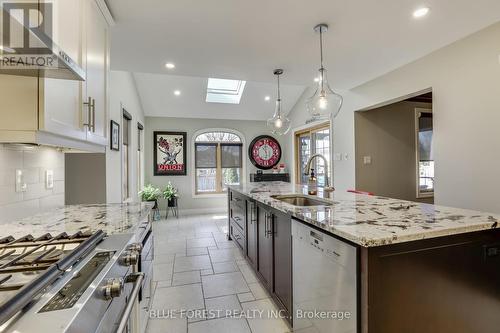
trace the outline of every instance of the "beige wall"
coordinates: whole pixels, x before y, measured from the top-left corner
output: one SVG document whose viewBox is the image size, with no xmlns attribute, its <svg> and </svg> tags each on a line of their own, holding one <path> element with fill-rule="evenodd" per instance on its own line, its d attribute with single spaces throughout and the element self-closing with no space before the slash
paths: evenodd
<svg viewBox="0 0 500 333">
<path fill-rule="evenodd" d="M 29 148 L 15 145 L 0 145 L 0 224 L 5 223 L 32 215 L 64 205 L 64 191 L 65 185 L 64 162 L 64 154 L 55 148 L 49 147 L 33 147 Z M 17 168 L 23 170 L 24 176 L 24 181 L 27 185 L 27 192 L 15 192 L 15 173 Z M 53 170 L 54 174 L 54 185 L 53 189 L 47 189 L 45 185 L 45 174 L 46 170 Z"/>
<path fill-rule="evenodd" d="M 417 184 L 416 179 L 416 153 L 415 130 L 415 108 L 422 108 L 431 109 L 432 105 L 428 103 L 420 103 L 404 101 L 367 111 L 355 113 L 355 141 L 356 189 L 373 192 L 378 195 L 406 200 L 419 201 L 416 197 Z M 368 164 L 364 163 L 364 157 L 369 157 L 372 162 Z M 428 199 L 424 202 L 433 202 Z"/>
<path fill-rule="evenodd" d="M 500 213 L 500 205 L 498 198 L 500 159 L 500 140 L 497 140 L 500 120 L 500 65 L 499 61 L 500 49 L 500 22 L 481 31 L 426 56 L 414 62 L 349 91 L 339 91 L 344 97 L 344 105 L 341 112 L 334 122 L 334 132 L 333 143 L 335 152 L 347 154 L 347 158 L 334 163 L 335 186 L 340 192 L 355 185 L 354 134 L 354 112 L 362 109 L 392 102 L 406 95 L 432 88 L 433 94 L 435 177 L 435 202 L 438 204 Z M 305 113 L 304 101 L 300 100 L 290 113 L 295 123 L 301 123 Z"/>
</svg>

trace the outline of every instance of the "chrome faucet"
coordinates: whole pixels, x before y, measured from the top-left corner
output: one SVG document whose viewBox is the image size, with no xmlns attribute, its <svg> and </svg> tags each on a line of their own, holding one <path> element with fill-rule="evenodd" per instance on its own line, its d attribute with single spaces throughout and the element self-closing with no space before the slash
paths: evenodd
<svg viewBox="0 0 500 333">
<path fill-rule="evenodd" d="M 323 159 L 324 163 L 325 171 L 325 182 L 324 191 L 330 192 L 335 190 L 334 189 L 334 188 L 329 186 L 328 160 L 321 154 L 313 154 L 308 160 L 306 164 L 305 171 L 305 175 L 310 175 L 311 171 L 311 166 L 312 162 L 315 158 L 319 158 Z"/>
</svg>

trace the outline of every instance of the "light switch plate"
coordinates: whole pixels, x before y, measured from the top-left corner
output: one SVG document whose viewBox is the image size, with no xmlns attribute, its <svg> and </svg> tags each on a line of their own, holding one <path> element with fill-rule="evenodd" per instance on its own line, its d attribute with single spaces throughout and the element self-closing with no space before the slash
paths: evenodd
<svg viewBox="0 0 500 333">
<path fill-rule="evenodd" d="M 53 170 L 46 170 L 45 177 L 45 183 L 46 189 L 53 189 L 54 185 L 54 175 Z"/>
<path fill-rule="evenodd" d="M 364 156 L 363 159 L 363 163 L 366 165 L 368 165 L 372 163 L 372 159 L 371 156 Z"/>
<path fill-rule="evenodd" d="M 27 188 L 27 184 L 24 181 L 24 175 L 22 170 L 18 169 L 17 168 L 15 175 L 16 177 L 15 182 L 15 186 L 16 192 L 26 192 Z"/>
</svg>

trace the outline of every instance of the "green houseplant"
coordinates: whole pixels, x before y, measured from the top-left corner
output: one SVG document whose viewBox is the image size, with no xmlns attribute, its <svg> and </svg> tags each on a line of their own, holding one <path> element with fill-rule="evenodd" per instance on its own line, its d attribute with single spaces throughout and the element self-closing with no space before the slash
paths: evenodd
<svg viewBox="0 0 500 333">
<path fill-rule="evenodd" d="M 139 197 L 140 196 L 142 201 L 147 201 L 154 202 L 155 204 L 154 209 L 156 209 L 158 204 L 156 200 L 160 197 L 161 193 L 160 189 L 155 187 L 151 184 L 147 184 L 139 193 Z"/>
<path fill-rule="evenodd" d="M 169 182 L 166 186 L 162 193 L 165 200 L 167 200 L 168 207 L 177 207 L 178 189 L 176 188 Z"/>
</svg>

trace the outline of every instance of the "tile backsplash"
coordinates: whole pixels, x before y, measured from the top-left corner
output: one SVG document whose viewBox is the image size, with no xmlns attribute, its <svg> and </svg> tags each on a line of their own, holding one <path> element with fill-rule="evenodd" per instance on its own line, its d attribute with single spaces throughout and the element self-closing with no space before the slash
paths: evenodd
<svg viewBox="0 0 500 333">
<path fill-rule="evenodd" d="M 55 148 L 50 147 L 21 145 L 0 144 L 0 224 L 32 215 L 54 208 L 64 205 L 65 198 L 64 193 L 64 153 Z M 22 170 L 23 176 L 23 183 L 27 184 L 24 192 L 16 192 L 16 170 Z M 47 188 L 46 183 L 46 170 L 53 170 L 53 188 Z M 4 231 L 0 232 L 0 238 Z"/>
</svg>

